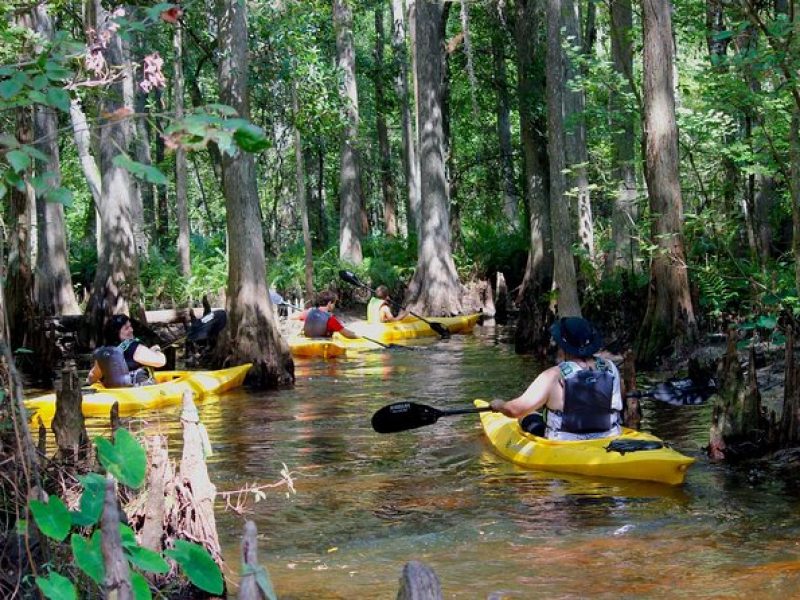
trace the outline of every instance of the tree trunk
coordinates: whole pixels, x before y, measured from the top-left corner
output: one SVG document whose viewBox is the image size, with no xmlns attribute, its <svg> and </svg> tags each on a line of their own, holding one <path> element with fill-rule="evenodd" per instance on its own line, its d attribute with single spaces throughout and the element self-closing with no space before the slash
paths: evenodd
<svg viewBox="0 0 800 600">
<path fill-rule="evenodd" d="M 308 298 L 313 297 L 314 290 L 313 281 L 313 253 L 309 222 L 308 206 L 306 199 L 306 191 L 304 161 L 301 136 L 298 125 L 299 113 L 299 105 L 297 95 L 297 86 L 296 81 L 292 80 L 292 104 L 294 119 L 293 125 L 295 152 L 296 190 L 297 201 L 301 215 L 302 230 L 304 246 L 305 293 Z"/>
<path fill-rule="evenodd" d="M 10 205 L 8 221 L 12 226 L 8 233 L 9 241 L 8 264 L 5 276 L 5 294 L 7 305 L 10 329 L 10 346 L 13 351 L 25 345 L 28 332 L 34 316 L 33 293 L 34 285 L 31 261 L 32 245 L 31 239 L 32 227 L 32 218 L 35 208 L 35 194 L 32 186 L 28 183 L 29 177 L 23 172 L 20 176 L 25 178 L 22 191 L 13 186 L 9 191 Z M 16 137 L 20 144 L 33 144 L 33 128 L 31 108 L 16 108 Z"/>
<path fill-rule="evenodd" d="M 375 6 L 375 27 L 376 31 L 374 79 L 376 112 L 376 126 L 380 158 L 381 183 L 383 200 L 383 215 L 384 231 L 387 236 L 394 237 L 398 235 L 395 187 L 391 167 L 391 152 L 385 115 L 387 109 L 384 91 L 384 28 L 383 24 L 384 14 L 383 3 Z"/>
<path fill-rule="evenodd" d="M 101 332 L 106 316 L 121 313 L 126 313 L 144 322 L 144 311 L 140 304 L 138 264 L 134 222 L 135 205 L 130 174 L 126 169 L 113 163 L 114 159 L 130 150 L 132 120 L 123 116 L 129 108 L 125 104 L 124 82 L 113 83 L 100 103 L 99 136 L 100 169 L 102 181 L 101 198 L 98 207 L 101 241 L 95 280 L 87 311 L 93 322 L 94 333 Z M 111 68 L 123 66 L 126 61 L 121 38 L 118 34 L 111 33 L 110 39 L 103 51 L 106 62 Z M 110 24 L 110 16 L 97 3 L 98 13 L 94 24 L 97 31 L 107 30 Z"/>
<path fill-rule="evenodd" d="M 341 150 L 341 165 L 339 191 L 340 199 L 340 234 L 339 254 L 341 260 L 357 265 L 363 261 L 361 242 L 362 234 L 361 212 L 362 202 L 360 163 L 358 143 L 359 112 L 355 65 L 355 47 L 352 28 L 352 14 L 348 0 L 333 0 L 333 18 L 336 35 L 337 63 L 343 77 L 343 84 L 340 91 L 345 112 L 345 122 Z"/>
<path fill-rule="evenodd" d="M 573 231 L 570 218 L 569 199 L 565 192 L 564 172 L 565 168 L 563 107 L 564 85 L 564 59 L 561 44 L 560 28 L 562 7 L 561 0 L 547 0 L 547 91 L 548 113 L 548 155 L 550 162 L 550 205 L 554 261 L 554 282 L 558 295 L 558 313 L 560 317 L 582 315 L 577 290 L 575 267 L 572 254 Z"/>
<path fill-rule="evenodd" d="M 800 109 L 796 105 L 793 109 L 791 122 L 789 143 L 790 149 L 790 176 L 789 187 L 792 205 L 792 217 L 793 227 L 792 246 L 794 254 L 795 266 L 795 274 L 796 288 L 800 291 L 800 134 L 798 134 L 798 128 L 800 128 Z"/>
<path fill-rule="evenodd" d="M 395 80 L 395 92 L 399 99 L 401 118 L 402 150 L 402 156 L 405 179 L 406 197 L 407 236 L 414 239 L 418 238 L 419 193 L 419 166 L 417 158 L 417 151 L 416 140 L 409 101 L 408 78 L 408 55 L 406 44 L 404 5 L 403 0 L 391 0 L 393 26 L 392 33 L 392 40 L 393 56 L 396 73 Z"/>
<path fill-rule="evenodd" d="M 543 51 L 544 41 L 541 29 L 541 7 L 532 0 L 518 0 L 516 4 L 515 36 L 518 79 L 517 88 L 520 119 L 521 143 L 524 156 L 525 178 L 525 192 L 529 209 L 530 246 L 525 274 L 517 299 L 520 309 L 518 324 L 515 335 L 515 348 L 517 352 L 524 352 L 547 343 L 549 339 L 546 316 L 548 308 L 545 295 L 552 287 L 553 264 L 546 150 L 547 142 L 544 133 L 547 127 L 541 111 L 536 110 L 536 103 L 542 101 L 546 93 L 543 64 Z"/>
<path fill-rule="evenodd" d="M 222 160 L 223 187 L 227 208 L 227 230 L 229 246 L 229 266 L 227 294 L 228 325 L 223 331 L 217 350 L 218 362 L 232 364 L 255 363 L 249 374 L 250 380 L 262 387 L 274 387 L 294 382 L 293 364 L 287 345 L 279 333 L 266 282 L 266 266 L 254 161 L 252 154 L 240 151 L 235 157 L 224 153 Z M 220 100 L 233 107 L 241 118 L 249 119 L 248 90 L 248 39 L 246 13 L 246 5 L 236 0 L 218 0 L 219 29 L 218 42 L 222 58 L 219 64 Z"/>
<path fill-rule="evenodd" d="M 631 273 L 640 271 L 638 244 L 634 235 L 638 214 L 635 163 L 635 148 L 634 117 L 623 105 L 620 94 L 612 94 L 610 101 L 612 105 L 612 118 L 615 126 L 612 144 L 614 176 L 617 182 L 617 191 L 612 210 L 612 247 L 606 258 L 606 270 L 609 274 L 617 269 L 628 269 Z M 633 68 L 631 35 L 632 27 L 632 9 L 630 0 L 611 0 L 611 42 L 614 71 L 619 74 L 620 80 L 631 81 Z"/>
<path fill-rule="evenodd" d="M 130 148 L 135 156 L 139 156 L 141 145 L 149 146 L 149 142 L 145 131 L 145 137 L 140 137 L 137 123 L 140 119 L 136 118 L 136 89 L 133 72 L 132 55 L 130 41 L 127 37 L 120 36 L 122 48 L 122 79 L 123 103 L 125 108 L 133 116 L 128 124 L 130 139 Z M 131 189 L 131 218 L 133 225 L 136 251 L 140 257 L 147 257 L 149 253 L 150 240 L 144 215 L 144 209 L 142 197 L 142 188 L 151 184 L 134 177 L 130 177 Z"/>
<path fill-rule="evenodd" d="M 506 71 L 505 44 L 506 31 L 500 19 L 496 18 L 493 23 L 494 27 L 492 35 L 492 50 L 494 66 L 494 76 L 496 84 L 496 94 L 497 130 L 500 153 L 501 191 L 503 199 L 503 213 L 511 228 L 516 230 L 519 226 L 518 214 L 519 199 L 516 187 L 514 170 L 513 153 L 510 119 L 510 104 L 509 91 Z"/>
<path fill-rule="evenodd" d="M 418 105 L 420 124 L 421 208 L 420 233 L 417 268 L 409 287 L 408 298 L 415 311 L 428 315 L 443 315 L 456 314 L 461 311 L 461 289 L 451 252 L 447 184 L 445 177 L 445 141 L 443 128 L 442 88 L 444 71 L 443 22 L 443 0 L 419 2 L 416 9 L 417 51 L 417 76 L 419 83 Z"/>
<path fill-rule="evenodd" d="M 152 128 L 150 124 L 150 116 L 147 104 L 148 94 L 138 86 L 134 86 L 134 92 L 135 112 L 134 131 L 135 138 L 134 142 L 135 156 L 136 161 L 149 166 L 153 164 L 151 149 Z M 149 240 L 158 245 L 159 241 L 156 229 L 156 209 L 155 204 L 159 191 L 159 186 L 150 182 L 136 181 L 137 187 L 142 206 L 143 232 Z M 141 63 L 146 52 L 144 46 L 145 42 L 143 33 L 137 33 L 135 37 L 136 43 L 136 60 Z M 157 134 L 155 138 L 160 139 L 161 136 Z"/>
<path fill-rule="evenodd" d="M 670 344 L 678 352 L 696 341 L 697 330 L 689 287 L 682 236 L 682 198 L 678 169 L 678 145 L 672 77 L 673 49 L 670 4 L 668 0 L 643 0 L 645 137 L 646 141 L 646 175 L 651 213 L 654 217 L 651 228 L 651 242 L 657 247 L 652 260 L 647 312 L 637 337 L 635 351 L 641 364 L 650 365 Z"/>
<path fill-rule="evenodd" d="M 70 105 L 70 116 L 76 148 L 80 161 L 83 173 L 92 196 L 94 210 L 92 214 L 94 218 L 87 220 L 94 223 L 91 227 L 87 225 L 85 238 L 96 246 L 98 257 L 101 253 L 101 236 L 99 231 L 100 223 L 98 208 L 101 202 L 102 190 L 102 183 L 99 169 L 91 150 L 91 135 L 83 109 L 78 98 L 72 98 Z"/>
<path fill-rule="evenodd" d="M 63 205 L 58 202 L 47 201 L 44 194 L 38 193 L 36 198 L 38 247 L 34 294 L 39 313 L 46 315 L 81 314 L 72 284 L 67 246 L 67 237 Z M 58 116 L 54 108 L 42 105 L 34 105 L 34 136 L 37 141 L 37 148 L 49 158 L 45 168 L 48 182 L 51 187 L 59 187 L 61 183 L 61 170 L 58 143 Z M 34 28 L 44 40 L 52 40 L 53 34 L 52 24 L 45 5 L 41 4 L 34 9 Z"/>
<path fill-rule="evenodd" d="M 180 273 L 187 278 L 191 273 L 190 248 L 190 228 L 187 193 L 187 159 L 185 149 L 179 146 L 176 150 L 175 161 L 176 220 L 178 225 L 177 251 Z M 175 53 L 174 67 L 174 92 L 175 114 L 176 120 L 180 121 L 184 116 L 184 93 L 182 25 L 180 20 L 175 26 L 173 45 Z"/>
<path fill-rule="evenodd" d="M 564 120 L 567 125 L 565 131 L 565 155 L 566 165 L 569 170 L 570 196 L 576 199 L 571 202 L 577 207 L 577 223 L 578 239 L 590 259 L 594 258 L 593 220 L 587 171 L 588 158 L 584 115 L 585 109 L 585 97 L 583 89 L 571 89 L 580 76 L 580 68 L 565 52 L 564 59 L 566 82 L 562 83 L 564 106 Z M 562 0 L 561 14 L 564 33 L 574 53 L 582 53 L 582 38 L 580 24 L 580 4 L 578 0 Z"/>
</svg>

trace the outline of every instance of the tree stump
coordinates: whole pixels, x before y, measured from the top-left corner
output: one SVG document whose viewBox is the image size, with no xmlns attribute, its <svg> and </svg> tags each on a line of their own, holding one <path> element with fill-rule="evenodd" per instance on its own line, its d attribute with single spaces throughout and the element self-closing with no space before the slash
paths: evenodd
<svg viewBox="0 0 800 600">
<path fill-rule="evenodd" d="M 82 413 L 82 404 L 81 385 L 74 362 L 69 360 L 62 371 L 61 386 L 56 393 L 56 405 L 55 414 L 51 426 L 54 433 L 58 450 L 57 454 L 60 460 L 78 462 L 83 456 L 88 446 L 88 435 L 86 431 L 84 417 Z"/>
<path fill-rule="evenodd" d="M 101 519 L 102 541 L 102 551 L 105 568 L 105 598 L 117 600 L 133 600 L 133 593 L 130 578 L 130 572 L 127 559 L 123 551 L 120 532 L 120 514 L 114 478 L 107 476 L 103 511 Z"/>
<path fill-rule="evenodd" d="M 622 388 L 625 393 L 633 391 L 637 389 L 636 377 L 635 358 L 633 351 L 628 350 L 625 354 L 621 371 L 622 383 Z M 637 398 L 630 397 L 624 399 L 623 424 L 627 427 L 638 430 L 641 424 L 642 414 L 640 400 Z"/>
<path fill-rule="evenodd" d="M 162 551 L 164 533 L 165 501 L 167 486 L 175 478 L 171 463 L 168 458 L 166 437 L 158 435 L 146 438 L 146 445 L 148 458 L 147 497 L 145 503 L 144 522 L 141 533 L 141 546 L 157 552 Z"/>
<path fill-rule="evenodd" d="M 435 573 L 431 568 L 420 562 L 416 561 L 410 561 L 404 566 L 400 581 L 400 588 L 397 596 L 397 600 L 442 600 L 442 594 L 439 580 Z"/>
<path fill-rule="evenodd" d="M 257 531 L 255 522 L 248 520 L 245 524 L 241 547 L 242 555 L 243 573 L 240 583 L 238 596 L 239 600 L 264 600 L 277 597 L 264 567 L 258 564 L 257 557 Z M 262 574 L 260 586 L 258 579 L 258 574 Z"/>
</svg>

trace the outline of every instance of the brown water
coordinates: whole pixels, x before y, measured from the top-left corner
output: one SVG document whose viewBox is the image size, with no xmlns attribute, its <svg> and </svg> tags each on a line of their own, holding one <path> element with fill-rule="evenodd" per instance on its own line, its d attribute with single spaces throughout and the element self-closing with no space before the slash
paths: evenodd
<svg viewBox="0 0 800 600">
<path fill-rule="evenodd" d="M 473 398 L 508 398 L 519 393 L 540 369 L 530 358 L 514 355 L 501 329 L 477 328 L 475 335 L 434 342 L 419 352 L 397 350 L 332 361 L 297 361 L 297 385 L 291 390 L 269 393 L 238 392 L 200 406 L 215 452 L 209 463 L 210 475 L 220 491 L 277 481 L 283 464 L 291 471 L 296 493 L 287 493 L 285 486 L 269 490 L 261 502 L 248 501 L 246 516 L 217 508 L 217 524 L 228 565 L 238 565 L 239 541 L 245 516 L 258 524 L 261 560 L 267 567 L 280 599 L 395 598 L 402 566 L 410 559 L 422 560 L 436 571 L 446 598 L 787 598 L 800 596 L 800 521 L 798 493 L 779 481 L 707 463 L 702 447 L 707 443 L 710 408 L 645 404 L 644 427 L 698 460 L 680 487 L 524 471 L 498 458 L 486 446 L 475 414 L 442 418 L 434 425 L 403 433 L 380 435 L 373 432 L 368 421 L 373 412 L 387 403 L 410 399 L 442 408 L 469 407 Z M 176 411 L 151 417 L 162 424 L 178 415 Z M 177 435 L 177 424 L 168 426 Z"/>
</svg>

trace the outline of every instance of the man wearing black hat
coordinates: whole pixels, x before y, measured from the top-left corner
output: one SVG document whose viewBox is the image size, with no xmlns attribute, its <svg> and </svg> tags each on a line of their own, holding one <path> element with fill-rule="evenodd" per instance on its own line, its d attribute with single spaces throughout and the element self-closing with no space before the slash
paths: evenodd
<svg viewBox="0 0 800 600">
<path fill-rule="evenodd" d="M 602 335 L 588 320 L 578 317 L 565 317 L 556 321 L 550 329 L 552 337 L 558 346 L 557 365 L 540 373 L 523 394 L 510 401 L 492 400 L 491 409 L 513 418 L 520 418 L 546 407 L 546 427 L 544 434 L 548 439 L 575 440 L 615 436 L 621 434 L 621 424 L 622 398 L 619 373 L 614 363 L 594 354 L 602 347 Z M 530 431 L 537 431 L 531 427 L 532 416 L 523 420 L 523 427 Z"/>
</svg>

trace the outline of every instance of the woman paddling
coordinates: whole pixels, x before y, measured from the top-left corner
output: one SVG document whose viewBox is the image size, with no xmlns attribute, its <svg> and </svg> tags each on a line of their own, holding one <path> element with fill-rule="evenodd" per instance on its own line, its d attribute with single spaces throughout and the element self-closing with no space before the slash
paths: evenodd
<svg viewBox="0 0 800 600">
<path fill-rule="evenodd" d="M 105 332 L 105 344 L 94 352 L 95 362 L 87 377 L 87 383 L 92 384 L 100 380 L 107 388 L 127 387 L 152 383 L 148 367 L 153 368 L 163 367 L 167 361 L 158 344 L 148 348 L 134 337 L 132 324 L 128 315 L 113 315 L 106 323 Z"/>
</svg>

